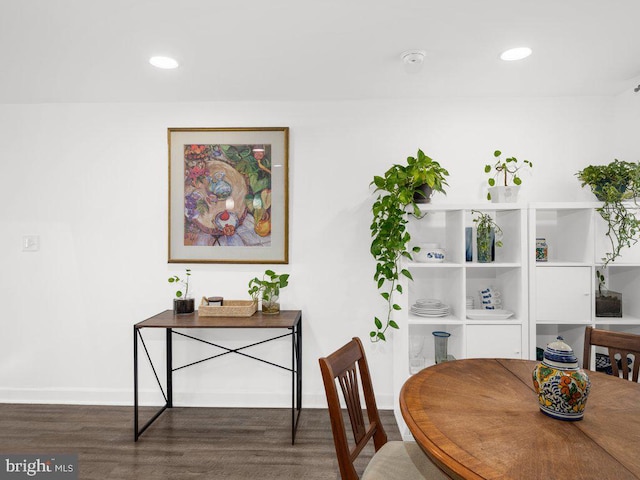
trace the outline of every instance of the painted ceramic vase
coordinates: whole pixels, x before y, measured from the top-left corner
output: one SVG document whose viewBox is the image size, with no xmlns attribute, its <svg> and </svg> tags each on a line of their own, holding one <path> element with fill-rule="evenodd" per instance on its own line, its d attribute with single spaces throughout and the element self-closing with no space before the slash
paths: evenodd
<svg viewBox="0 0 640 480">
<path fill-rule="evenodd" d="M 210 191 L 214 194 L 220 199 L 224 200 L 230 196 L 232 192 L 232 187 L 225 179 L 225 173 L 221 171 L 214 173 L 215 182 L 210 185 Z"/>
<path fill-rule="evenodd" d="M 591 384 L 587 374 L 578 366 L 578 362 L 571 347 L 563 341 L 562 337 L 557 337 L 556 341 L 549 344 L 544 352 L 543 361 L 536 366 L 533 371 L 533 380 L 534 388 L 538 396 L 540 410 L 545 414 L 556 419 L 572 421 L 582 420 Z"/>
</svg>

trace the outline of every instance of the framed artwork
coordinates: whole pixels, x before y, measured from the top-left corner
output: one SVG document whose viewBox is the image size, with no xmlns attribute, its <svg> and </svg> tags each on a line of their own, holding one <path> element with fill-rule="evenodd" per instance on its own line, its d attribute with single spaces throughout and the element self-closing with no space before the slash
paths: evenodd
<svg viewBox="0 0 640 480">
<path fill-rule="evenodd" d="M 169 243 L 168 262 L 176 263 L 288 263 L 288 127 L 267 128 L 168 128 L 169 164 Z"/>
</svg>

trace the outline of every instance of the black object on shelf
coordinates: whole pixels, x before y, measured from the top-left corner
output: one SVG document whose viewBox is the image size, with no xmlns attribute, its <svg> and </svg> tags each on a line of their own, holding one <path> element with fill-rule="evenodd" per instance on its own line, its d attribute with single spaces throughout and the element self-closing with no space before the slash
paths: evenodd
<svg viewBox="0 0 640 480">
<path fill-rule="evenodd" d="M 608 355 L 599 353 L 596 353 L 596 371 L 605 373 L 609 375 L 613 375 L 612 365 L 610 359 Z M 617 359 L 618 367 L 619 370 L 622 370 L 622 364 L 620 359 Z M 632 363 L 632 358 L 627 358 L 627 362 L 630 367 Z"/>
</svg>

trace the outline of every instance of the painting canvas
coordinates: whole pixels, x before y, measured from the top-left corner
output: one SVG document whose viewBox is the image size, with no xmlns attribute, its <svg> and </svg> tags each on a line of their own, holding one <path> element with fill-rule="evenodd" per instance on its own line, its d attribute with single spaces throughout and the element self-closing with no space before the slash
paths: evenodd
<svg viewBox="0 0 640 480">
<path fill-rule="evenodd" d="M 169 262 L 178 263 L 288 263 L 288 128 L 168 128 L 169 156 Z"/>
</svg>

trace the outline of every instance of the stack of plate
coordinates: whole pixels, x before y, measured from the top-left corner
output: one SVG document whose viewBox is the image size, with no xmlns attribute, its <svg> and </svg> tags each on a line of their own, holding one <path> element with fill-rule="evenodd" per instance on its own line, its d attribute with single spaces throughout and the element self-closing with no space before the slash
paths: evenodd
<svg viewBox="0 0 640 480">
<path fill-rule="evenodd" d="M 442 317 L 447 316 L 450 312 L 450 307 L 439 300 L 435 299 L 419 299 L 411 306 L 410 311 L 416 315 L 426 317 Z"/>
<path fill-rule="evenodd" d="M 508 310 L 498 309 L 491 310 L 481 309 L 475 309 L 471 310 L 467 310 L 467 318 L 471 319 L 480 320 L 505 320 L 513 316 L 514 312 Z"/>
</svg>

